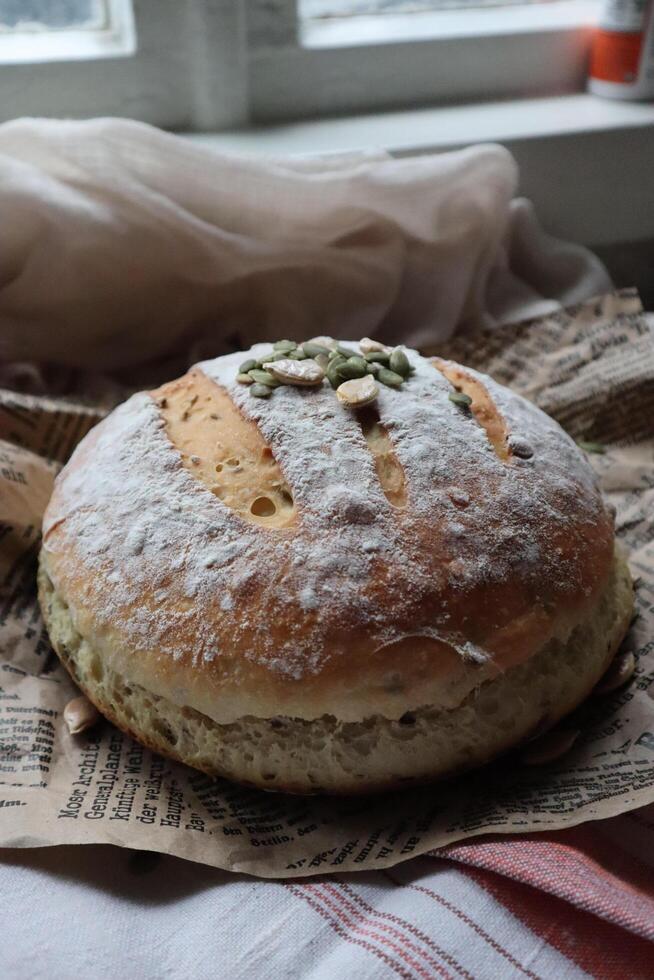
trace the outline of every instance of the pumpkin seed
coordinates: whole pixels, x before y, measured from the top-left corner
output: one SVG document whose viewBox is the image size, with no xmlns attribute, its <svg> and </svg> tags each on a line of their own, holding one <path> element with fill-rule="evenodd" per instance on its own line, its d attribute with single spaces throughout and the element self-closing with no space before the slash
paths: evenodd
<svg viewBox="0 0 654 980">
<path fill-rule="evenodd" d="M 268 398 L 272 393 L 272 389 L 270 386 L 258 383 L 254 383 L 250 388 L 249 392 L 253 397 L 260 398 Z"/>
<path fill-rule="evenodd" d="M 362 357 L 354 356 L 343 363 L 339 365 L 339 374 L 346 380 L 361 378 L 367 374 L 367 363 Z"/>
<path fill-rule="evenodd" d="M 354 408 L 363 406 L 369 404 L 377 398 L 378 394 L 378 388 L 373 378 L 369 374 L 362 377 L 349 380 L 341 384 L 337 389 L 336 394 L 339 401 L 343 404 Z"/>
<path fill-rule="evenodd" d="M 327 366 L 326 375 L 328 380 L 333 389 L 337 389 L 346 379 L 341 376 L 339 369 L 341 365 L 346 363 L 343 359 L 340 363 L 333 361 Z"/>
<path fill-rule="evenodd" d="M 312 386 L 321 384 L 324 377 L 324 372 L 314 360 L 308 359 L 299 361 L 288 358 L 279 361 L 271 365 L 270 371 L 277 380 L 287 385 Z"/>
<path fill-rule="evenodd" d="M 337 353 L 343 355 L 347 359 L 351 358 L 351 357 L 356 355 L 356 352 L 352 350 L 337 344 L 335 349 Z"/>
<path fill-rule="evenodd" d="M 266 364 L 276 361 L 282 357 L 286 356 L 285 353 L 277 351 L 277 352 L 270 353 L 259 358 L 256 365 L 259 368 L 265 367 Z"/>
<path fill-rule="evenodd" d="M 390 369 L 404 378 L 408 377 L 410 370 L 410 363 L 405 353 L 401 349 L 397 348 L 390 353 L 389 364 Z"/>
<path fill-rule="evenodd" d="M 381 367 L 377 376 L 378 380 L 383 384 L 390 387 L 399 388 L 403 382 L 403 377 L 395 372 L 384 367 Z"/>
<path fill-rule="evenodd" d="M 458 406 L 468 408 L 472 403 L 472 398 L 468 395 L 462 392 L 456 391 L 451 391 L 448 396 L 450 401 L 451 401 Z"/>
<path fill-rule="evenodd" d="M 390 356 L 389 352 L 379 351 L 373 351 L 365 354 L 365 359 L 370 362 L 375 362 L 387 366 L 389 362 Z"/>
<path fill-rule="evenodd" d="M 532 458 L 534 454 L 533 448 L 526 441 L 516 438 L 509 441 L 509 448 L 513 456 L 517 457 L 517 458 L 526 460 Z"/>
<path fill-rule="evenodd" d="M 315 342 L 309 341 L 302 344 L 302 349 L 308 358 L 314 358 L 318 355 L 322 354 L 327 355 L 331 354 L 330 348 Z"/>
<path fill-rule="evenodd" d="M 84 696 L 80 696 L 71 700 L 64 706 L 63 717 L 69 732 L 73 735 L 82 733 L 95 725 L 100 719 L 100 714 L 92 703 Z"/>
<path fill-rule="evenodd" d="M 377 362 L 367 362 L 367 373 L 377 377 L 381 368 L 381 365 Z"/>
<path fill-rule="evenodd" d="M 288 340 L 281 340 L 273 343 L 273 349 L 279 351 L 287 353 L 288 352 L 295 350 L 298 346 L 296 342 Z"/>
<path fill-rule="evenodd" d="M 241 384 L 249 385 L 253 383 L 253 378 L 247 373 L 239 373 L 236 378 L 236 381 Z"/>
<path fill-rule="evenodd" d="M 312 338 L 307 342 L 326 348 L 328 350 L 332 350 L 336 346 L 336 342 L 333 338 L 326 336 L 317 336 Z"/>
<path fill-rule="evenodd" d="M 258 384 L 266 385 L 270 387 L 277 387 L 279 383 L 272 374 L 267 371 L 256 369 L 254 369 L 249 372 L 250 377 Z"/>
<path fill-rule="evenodd" d="M 239 373 L 243 374 L 247 374 L 251 370 L 257 367 L 258 361 L 251 358 L 246 360 L 240 365 L 239 369 Z"/>
<path fill-rule="evenodd" d="M 359 344 L 360 349 L 363 354 L 377 352 L 390 353 L 390 350 L 387 346 L 380 342 L 369 338 L 363 338 Z"/>
<path fill-rule="evenodd" d="M 307 356 L 301 348 L 295 348 L 295 349 L 287 353 L 286 357 L 293 360 L 302 361 L 308 358 Z"/>
</svg>

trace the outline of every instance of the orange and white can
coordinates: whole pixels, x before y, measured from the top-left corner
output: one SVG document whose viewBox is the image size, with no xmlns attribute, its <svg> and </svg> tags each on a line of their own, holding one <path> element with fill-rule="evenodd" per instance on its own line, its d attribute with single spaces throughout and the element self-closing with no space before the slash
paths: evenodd
<svg viewBox="0 0 654 980">
<path fill-rule="evenodd" d="M 593 39 L 591 55 L 588 89 L 595 94 L 611 98 L 633 100 L 643 100 L 654 99 L 654 0 L 606 0 Z"/>
</svg>

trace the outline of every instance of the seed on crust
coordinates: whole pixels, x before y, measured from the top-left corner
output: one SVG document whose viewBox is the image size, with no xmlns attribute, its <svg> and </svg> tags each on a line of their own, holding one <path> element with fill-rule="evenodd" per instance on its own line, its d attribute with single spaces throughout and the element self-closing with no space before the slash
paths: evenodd
<svg viewBox="0 0 654 980">
<path fill-rule="evenodd" d="M 328 358 L 331 348 L 314 342 L 308 341 L 302 344 L 302 350 L 307 357 L 315 359 L 320 355 L 326 355 Z"/>
<path fill-rule="evenodd" d="M 378 341 L 366 337 L 361 340 L 359 344 L 360 349 L 363 354 L 377 352 L 390 353 L 390 348 Z"/>
<path fill-rule="evenodd" d="M 258 383 L 254 383 L 249 390 L 251 396 L 258 398 L 269 398 L 272 393 L 272 388 L 268 385 Z"/>
<path fill-rule="evenodd" d="M 286 358 L 275 362 L 268 365 L 268 370 L 275 378 L 283 384 L 297 386 L 313 386 L 322 384 L 324 376 L 324 370 L 313 359 L 297 360 Z"/>
<path fill-rule="evenodd" d="M 579 735 L 579 730 L 564 729 L 548 732 L 534 740 L 523 751 L 521 757 L 523 764 L 531 766 L 545 765 L 557 760 L 571 750 Z"/>
<path fill-rule="evenodd" d="M 372 375 L 367 375 L 363 377 L 343 382 L 336 390 L 337 399 L 343 404 L 355 408 L 369 404 L 377 398 L 379 390 Z"/>
<path fill-rule="evenodd" d="M 411 369 L 410 363 L 404 351 L 399 348 L 396 348 L 391 352 L 389 360 L 389 369 L 404 378 L 409 376 Z"/>
<path fill-rule="evenodd" d="M 258 369 L 254 369 L 248 373 L 252 379 L 256 384 L 263 385 L 273 388 L 278 387 L 279 383 L 277 379 L 273 375 L 271 371 L 266 371 Z"/>
<path fill-rule="evenodd" d="M 356 378 L 360 378 L 366 375 L 367 371 L 367 363 L 362 357 L 353 356 L 339 366 L 339 371 L 343 380 L 351 380 Z"/>
<path fill-rule="evenodd" d="M 337 345 L 335 339 L 327 336 L 317 336 L 310 339 L 308 343 L 314 344 L 331 350 Z"/>
<path fill-rule="evenodd" d="M 533 457 L 534 451 L 531 445 L 522 439 L 516 438 L 512 438 L 509 442 L 509 449 L 512 455 L 520 459 L 527 460 Z"/>
<path fill-rule="evenodd" d="M 378 380 L 385 385 L 394 388 L 399 388 L 402 384 L 404 380 L 403 376 L 391 370 L 384 367 L 381 367 L 377 375 Z"/>
</svg>

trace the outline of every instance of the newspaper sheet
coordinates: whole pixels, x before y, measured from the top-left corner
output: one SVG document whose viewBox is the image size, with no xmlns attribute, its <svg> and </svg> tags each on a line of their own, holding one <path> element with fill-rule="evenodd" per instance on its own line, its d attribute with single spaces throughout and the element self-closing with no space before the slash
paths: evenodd
<svg viewBox="0 0 654 980">
<path fill-rule="evenodd" d="M 68 843 L 105 843 L 172 854 L 205 864 L 268 878 L 386 867 L 453 841 L 481 834 L 551 830 L 616 814 L 654 801 L 654 450 L 654 337 L 635 292 L 623 291 L 548 317 L 450 344 L 433 352 L 477 367 L 530 398 L 560 421 L 573 437 L 602 444 L 606 452 L 590 455 L 607 498 L 617 507 L 617 529 L 637 580 L 637 615 L 625 644 L 637 655 L 637 674 L 628 686 L 612 695 L 588 700 L 568 723 L 582 731 L 572 751 L 559 761 L 537 769 L 523 766 L 517 753 L 471 774 L 427 788 L 366 799 L 340 799 L 267 794 L 208 777 L 147 751 L 105 721 L 84 735 L 70 736 L 61 713 L 76 690 L 51 649 L 36 602 L 35 569 L 41 516 L 57 471 L 79 439 L 105 414 L 107 408 L 83 399 L 38 396 L 0 388 L 0 847 L 33 847 Z"/>
</svg>

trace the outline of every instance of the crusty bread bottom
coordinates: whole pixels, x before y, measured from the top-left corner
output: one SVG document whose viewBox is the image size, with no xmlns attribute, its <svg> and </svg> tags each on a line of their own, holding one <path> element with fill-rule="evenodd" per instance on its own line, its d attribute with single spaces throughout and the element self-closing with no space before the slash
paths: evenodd
<svg viewBox="0 0 654 980">
<path fill-rule="evenodd" d="M 343 723 L 331 714 L 309 721 L 280 716 L 272 718 L 244 717 L 234 724 L 221 725 L 195 710 L 154 695 L 103 665 L 102 659 L 76 630 L 69 610 L 42 566 L 39 575 L 39 598 L 53 646 L 74 679 L 102 713 L 122 729 L 155 750 L 205 772 L 269 790 L 297 793 L 352 794 L 374 792 L 427 781 L 485 762 L 560 719 L 585 698 L 607 668 L 628 627 L 633 609 L 632 581 L 625 560 L 616 554 L 610 579 L 591 616 L 574 630 L 567 642 L 552 641 L 528 661 L 483 684 L 454 709 L 446 710 L 423 706 L 395 721 L 377 715 L 357 723 Z"/>
</svg>

